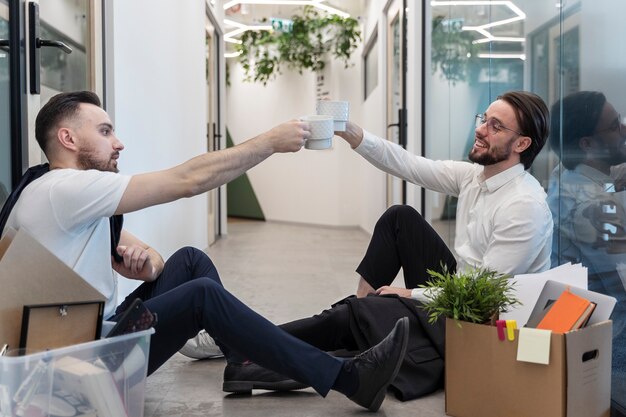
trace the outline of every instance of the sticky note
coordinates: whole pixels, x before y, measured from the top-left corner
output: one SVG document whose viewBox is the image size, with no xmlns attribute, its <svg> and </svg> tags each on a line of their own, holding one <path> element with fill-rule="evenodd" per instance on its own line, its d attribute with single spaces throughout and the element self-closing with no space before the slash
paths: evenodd
<svg viewBox="0 0 626 417">
<path fill-rule="evenodd" d="M 523 327 L 519 331 L 519 335 L 517 355 L 517 360 L 519 361 L 535 363 L 548 365 L 550 349 L 551 331 L 542 329 L 530 328 Z"/>
<path fill-rule="evenodd" d="M 498 337 L 500 341 L 504 341 L 505 339 L 505 333 L 506 321 L 504 320 L 497 320 L 496 323 Z"/>
<path fill-rule="evenodd" d="M 507 337 L 509 341 L 514 341 L 515 339 L 515 334 L 514 330 L 517 328 L 516 324 L 516 320 L 506 320 Z"/>
</svg>

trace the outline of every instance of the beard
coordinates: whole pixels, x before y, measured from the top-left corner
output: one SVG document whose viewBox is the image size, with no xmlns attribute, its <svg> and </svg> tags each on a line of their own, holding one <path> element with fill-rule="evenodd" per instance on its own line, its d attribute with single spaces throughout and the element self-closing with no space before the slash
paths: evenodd
<svg viewBox="0 0 626 417">
<path fill-rule="evenodd" d="M 119 171 L 113 157 L 118 153 L 114 151 L 109 158 L 105 160 L 98 157 L 95 152 L 89 149 L 80 149 L 78 153 L 77 161 L 80 167 L 85 170 L 93 169 L 101 171 L 111 172 L 118 173 Z"/>
<path fill-rule="evenodd" d="M 513 145 L 514 139 L 512 139 L 503 147 L 499 147 L 491 146 L 485 150 L 482 154 L 478 151 L 473 148 L 470 151 L 468 155 L 469 160 L 480 165 L 485 166 L 494 165 L 500 162 L 507 160 L 510 156 L 512 152 Z"/>
</svg>

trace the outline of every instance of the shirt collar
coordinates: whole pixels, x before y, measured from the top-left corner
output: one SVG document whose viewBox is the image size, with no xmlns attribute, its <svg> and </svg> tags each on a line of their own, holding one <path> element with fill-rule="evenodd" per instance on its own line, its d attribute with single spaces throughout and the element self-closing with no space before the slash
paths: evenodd
<svg viewBox="0 0 626 417">
<path fill-rule="evenodd" d="M 613 180 L 607 175 L 600 171 L 585 164 L 578 164 L 574 170 L 580 174 L 588 178 L 594 182 L 601 184 L 608 182 L 613 182 Z"/>
<path fill-rule="evenodd" d="M 525 172 L 523 164 L 519 163 L 496 175 L 485 180 L 484 176 L 482 171 L 477 178 L 482 189 L 489 192 L 493 192 L 497 190 L 515 178 Z"/>
</svg>

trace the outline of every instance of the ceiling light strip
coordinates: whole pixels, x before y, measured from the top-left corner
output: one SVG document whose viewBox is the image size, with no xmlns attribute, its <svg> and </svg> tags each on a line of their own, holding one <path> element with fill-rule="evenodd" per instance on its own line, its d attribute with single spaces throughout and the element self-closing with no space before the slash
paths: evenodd
<svg viewBox="0 0 626 417">
<path fill-rule="evenodd" d="M 242 53 L 241 51 L 237 51 L 237 52 L 228 53 L 224 53 L 224 57 L 227 58 L 233 58 L 238 57 Z"/>
<path fill-rule="evenodd" d="M 514 54 L 500 53 L 502 54 L 494 53 L 481 53 L 477 55 L 480 58 L 502 59 L 513 59 L 518 58 L 516 59 L 525 60 L 527 55 L 523 54 Z"/>
<path fill-rule="evenodd" d="M 494 37 L 492 36 L 490 37 L 476 40 L 471 43 L 475 44 L 479 44 L 486 43 L 494 41 L 501 42 L 506 42 L 521 43 L 525 42 L 525 38 L 503 37 Z"/>
<path fill-rule="evenodd" d="M 223 38 L 225 42 L 236 44 L 242 44 L 243 42 L 241 40 L 233 38 L 226 37 Z"/>
<path fill-rule="evenodd" d="M 347 18 L 351 15 L 347 13 L 335 8 L 322 3 L 322 0 L 233 0 L 224 4 L 223 6 L 225 10 L 237 5 L 242 4 L 274 5 L 309 5 L 324 11 L 341 16 L 343 18 Z"/>
</svg>

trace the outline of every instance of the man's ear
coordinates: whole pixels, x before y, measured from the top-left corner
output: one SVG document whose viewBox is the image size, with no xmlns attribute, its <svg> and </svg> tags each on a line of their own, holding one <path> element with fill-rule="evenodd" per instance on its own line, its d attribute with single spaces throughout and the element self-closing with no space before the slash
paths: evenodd
<svg viewBox="0 0 626 417">
<path fill-rule="evenodd" d="M 590 151 L 594 146 L 590 136 L 584 136 L 579 139 L 579 146 L 582 151 L 586 153 Z"/>
<path fill-rule="evenodd" d="M 77 146 L 74 134 L 70 128 L 59 128 L 56 136 L 58 141 L 62 147 L 71 150 L 76 150 Z"/>
<path fill-rule="evenodd" d="M 516 148 L 515 146 L 515 151 L 520 154 L 530 147 L 532 143 L 532 139 L 530 137 L 526 136 L 520 136 L 517 141 Z"/>
</svg>

